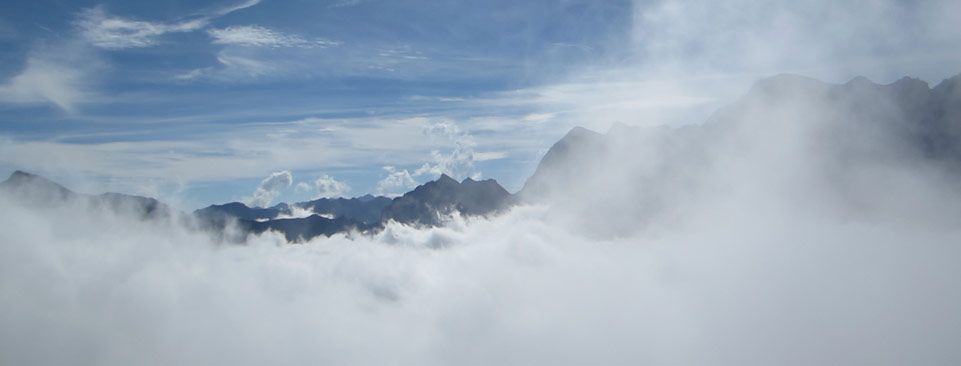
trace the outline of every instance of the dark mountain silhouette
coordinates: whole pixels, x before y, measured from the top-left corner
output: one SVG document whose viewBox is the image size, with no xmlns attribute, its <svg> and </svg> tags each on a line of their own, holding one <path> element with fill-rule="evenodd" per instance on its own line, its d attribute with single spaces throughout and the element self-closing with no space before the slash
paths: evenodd
<svg viewBox="0 0 961 366">
<path fill-rule="evenodd" d="M 211 206 L 193 212 L 200 226 L 208 230 L 224 230 L 234 223 L 245 232 L 261 233 L 267 230 L 281 231 L 291 241 L 308 240 L 316 236 L 353 231 L 370 233 L 380 230 L 388 219 L 405 224 L 435 226 L 442 225 L 445 218 L 457 212 L 469 216 L 481 216 L 501 212 L 513 203 L 512 195 L 493 180 L 475 181 L 469 178 L 460 183 L 443 174 L 438 180 L 427 183 L 400 197 L 393 199 L 368 195 L 355 198 L 319 199 L 292 205 L 282 204 L 269 208 L 251 208 L 239 202 Z M 277 216 L 291 213 L 293 207 L 304 209 L 315 214 L 306 217 L 298 218 L 281 218 Z"/>
<path fill-rule="evenodd" d="M 240 228 L 242 233 L 252 232 L 258 234 L 268 230 L 283 232 L 289 241 L 305 241 L 321 235 L 329 236 L 333 234 L 352 231 L 373 232 L 380 228 L 380 217 L 384 208 L 392 202 L 390 198 L 366 195 L 362 197 L 348 199 L 342 198 L 331 199 L 325 198 L 290 205 L 282 203 L 269 208 L 251 208 L 240 202 L 236 202 L 220 205 L 213 205 L 194 211 L 194 218 L 204 230 L 224 232 L 232 223 Z M 294 208 L 300 208 L 315 213 L 307 217 L 292 218 L 281 215 L 291 215 Z M 233 237 L 230 241 L 243 241 L 244 237 Z"/>
<path fill-rule="evenodd" d="M 392 199 L 381 196 L 376 197 L 369 194 L 361 197 L 347 199 L 345 198 L 337 198 L 333 199 L 325 198 L 294 204 L 297 206 L 319 214 L 326 214 L 338 218 L 346 218 L 367 224 L 379 223 L 383 209 L 391 204 Z"/>
<path fill-rule="evenodd" d="M 291 242 L 303 242 L 322 235 L 329 237 L 334 234 L 354 231 L 370 233 L 380 228 L 379 224 L 368 224 L 347 218 L 337 218 L 329 219 L 315 214 L 304 218 L 279 219 L 260 221 L 240 220 L 238 225 L 245 231 L 257 234 L 272 230 L 283 233 L 286 239 Z"/>
<path fill-rule="evenodd" d="M 459 183 L 448 175 L 444 174 L 436 180 L 417 187 L 412 191 L 394 199 L 384 211 L 382 216 L 384 220 L 391 220 L 403 223 L 419 225 L 434 226 L 441 226 L 445 217 L 457 212 L 467 216 L 482 216 L 497 213 L 509 207 L 514 201 L 512 195 L 492 179 L 478 181 L 468 178 Z"/>
<path fill-rule="evenodd" d="M 194 212 L 196 215 L 213 219 L 223 219 L 229 217 L 248 220 L 272 219 L 282 214 L 290 214 L 290 208 L 285 204 L 279 204 L 269 208 L 263 208 L 249 207 L 240 202 L 232 202 L 227 204 L 217 205 L 212 205 Z"/>
<path fill-rule="evenodd" d="M 345 218 L 364 223 L 371 224 L 379 222 L 382 211 L 391 202 L 390 198 L 380 196 L 376 197 L 368 194 L 362 197 L 346 199 L 342 198 L 331 199 L 325 198 L 290 205 L 282 203 L 269 208 L 262 208 L 250 207 L 240 202 L 235 202 L 219 205 L 212 205 L 194 212 L 197 216 L 212 220 L 222 220 L 226 218 L 232 218 L 256 221 L 275 219 L 282 215 L 291 215 L 294 208 L 301 208 L 313 213 L 338 218 Z"/>
</svg>

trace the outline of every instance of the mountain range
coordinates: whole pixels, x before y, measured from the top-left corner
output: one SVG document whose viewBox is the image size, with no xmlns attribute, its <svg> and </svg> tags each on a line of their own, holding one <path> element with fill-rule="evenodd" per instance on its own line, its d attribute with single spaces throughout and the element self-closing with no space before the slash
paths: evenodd
<svg viewBox="0 0 961 366">
<path fill-rule="evenodd" d="M 151 198 L 114 193 L 91 195 L 78 193 L 40 176 L 16 170 L 6 181 L 0 183 L 0 193 L 22 204 L 42 208 L 50 208 L 74 205 L 76 209 L 104 209 L 122 215 L 131 215 L 143 219 L 171 219 L 178 216 L 185 225 L 209 232 L 226 241 L 243 242 L 249 233 L 258 234 L 271 230 L 283 233 L 289 242 L 302 242 L 316 237 L 348 232 L 373 233 L 382 230 L 389 221 L 415 226 L 441 226 L 450 215 L 483 216 L 495 214 L 507 209 L 513 202 L 512 195 L 492 179 L 479 181 L 468 178 L 460 182 L 444 174 L 436 180 L 417 187 L 412 191 L 395 198 L 368 195 L 354 198 L 324 198 L 290 205 L 283 203 L 267 208 L 250 207 L 240 202 L 209 206 L 186 215 L 175 215 L 175 210 L 163 203 Z"/>
<path fill-rule="evenodd" d="M 705 123 L 678 127 L 632 127 L 616 124 L 605 135 L 576 126 L 550 148 L 518 194 L 511 194 L 492 179 L 478 181 L 468 178 L 459 182 L 445 174 L 396 198 L 368 196 L 353 198 L 322 199 L 257 209 L 238 202 L 207 206 L 188 215 L 199 229 L 217 233 L 232 241 L 243 241 L 248 233 L 282 232 L 290 242 L 353 231 L 369 233 L 381 231 L 389 221 L 415 226 L 442 226 L 450 215 L 485 216 L 498 214 L 517 204 L 546 203 L 562 211 L 565 207 L 578 210 L 582 225 L 615 235 L 636 230 L 652 217 L 670 211 L 677 198 L 703 187 L 702 172 L 718 165 L 718 156 L 737 156 L 770 139 L 771 144 L 807 144 L 799 147 L 819 154 L 814 169 L 827 175 L 843 200 L 858 201 L 858 193 L 846 191 L 845 185 L 858 180 L 861 166 L 930 163 L 941 167 L 949 176 L 961 172 L 961 75 L 945 80 L 933 88 L 920 79 L 904 78 L 884 86 L 859 77 L 844 84 L 831 84 L 796 75 L 781 75 L 758 81 L 742 99 L 714 113 Z M 18 171 L 0 185 L 0 191 L 33 206 L 50 207 L 73 201 L 148 218 L 169 217 L 175 210 L 153 198 L 111 193 L 93 196 L 77 193 L 39 176 Z M 226 234 L 231 227 L 241 229 L 232 237 Z M 789 166 L 791 161 L 775 162 Z"/>
</svg>

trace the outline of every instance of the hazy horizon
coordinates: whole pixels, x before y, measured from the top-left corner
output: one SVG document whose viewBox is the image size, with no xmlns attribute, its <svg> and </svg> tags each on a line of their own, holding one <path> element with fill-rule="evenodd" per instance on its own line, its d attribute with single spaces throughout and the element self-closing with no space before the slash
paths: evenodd
<svg viewBox="0 0 961 366">
<path fill-rule="evenodd" d="M 82 191 L 113 191 L 155 197 L 187 210 L 230 201 L 251 201 L 259 184 L 273 173 L 289 171 L 292 183 L 277 192 L 277 201 L 291 202 L 332 195 L 399 194 L 444 172 L 459 179 L 469 176 L 495 178 L 510 191 L 518 190 L 548 147 L 576 125 L 603 132 L 616 123 L 639 126 L 701 124 L 718 108 L 737 100 L 756 80 L 782 73 L 796 73 L 840 84 L 860 75 L 885 85 L 905 76 L 921 78 L 932 85 L 959 73 L 961 37 L 952 20 L 959 7 L 954 1 L 909 2 L 878 0 L 855 4 L 774 2 L 759 6 L 749 2 L 601 1 L 486 2 L 474 4 L 441 4 L 419 1 L 350 1 L 290 2 L 217 0 L 158 4 L 88 1 L 66 3 L 13 1 L 0 20 L 0 176 L 18 169 L 45 175 Z"/>
<path fill-rule="evenodd" d="M 223 0 L 152 2 L 14 0 L 0 14 L 0 176 L 23 169 L 83 193 L 119 192 L 156 198 L 182 211 L 169 212 L 133 198 L 78 199 L 41 183 L 0 186 L 0 364 L 169 365 L 314 364 L 733 365 L 944 365 L 961 363 L 961 262 L 961 77 L 934 88 L 961 71 L 961 1 L 832 1 L 588 0 L 449 2 L 414 0 Z M 301 209 L 294 224 L 254 231 L 252 221 L 225 216 L 215 226 L 191 209 L 237 200 L 256 207 L 323 197 L 401 194 L 444 173 L 456 178 L 495 179 L 514 193 L 531 177 L 536 182 L 522 200 L 504 193 L 459 195 L 453 188 L 436 189 L 439 205 L 412 198 L 408 204 L 431 221 L 403 221 L 386 208 L 364 213 L 374 220 L 367 231 L 350 226 L 302 240 L 287 235 L 295 224 L 326 225 L 334 214 Z M 463 215 L 452 200 L 508 204 L 484 215 Z M 576 125 L 605 134 L 577 131 L 546 159 L 548 149 Z"/>
</svg>

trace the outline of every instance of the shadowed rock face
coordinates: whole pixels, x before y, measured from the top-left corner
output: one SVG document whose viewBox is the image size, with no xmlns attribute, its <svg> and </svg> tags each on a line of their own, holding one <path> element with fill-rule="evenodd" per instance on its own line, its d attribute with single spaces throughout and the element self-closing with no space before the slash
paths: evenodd
<svg viewBox="0 0 961 366">
<path fill-rule="evenodd" d="M 251 208 L 240 202 L 232 202 L 227 204 L 217 205 L 212 205 L 194 212 L 196 216 L 217 220 L 222 220 L 228 217 L 247 220 L 272 219 L 281 214 L 290 214 L 289 207 L 285 204 L 279 204 L 273 207 L 267 208 Z"/>
<path fill-rule="evenodd" d="M 261 233 L 268 230 L 283 232 L 288 240 L 295 242 L 309 240 L 313 237 L 353 231 L 364 232 L 377 232 L 387 220 L 415 225 L 438 226 L 443 224 L 444 218 L 456 212 L 470 216 L 488 215 L 506 209 L 513 202 L 511 194 L 505 190 L 494 180 L 477 181 L 466 179 L 460 183 L 443 174 L 438 180 L 425 184 L 406 194 L 393 200 L 383 197 L 366 196 L 348 199 L 343 198 L 331 199 L 324 198 L 292 205 L 280 204 L 270 208 L 250 208 L 239 202 L 212 206 L 193 212 L 201 226 L 209 230 L 225 230 L 230 224 L 235 224 L 244 232 Z M 281 218 L 277 215 L 290 214 L 294 208 L 300 208 L 316 214 L 299 218 Z M 243 238 L 234 238 L 235 242 Z"/>
<path fill-rule="evenodd" d="M 325 198 L 295 204 L 294 205 L 319 214 L 326 214 L 338 218 L 346 218 L 367 224 L 374 224 L 379 222 L 381 217 L 382 211 L 393 201 L 389 198 L 381 196 L 376 197 L 369 194 L 361 197 L 347 199 L 345 198 L 337 198 L 333 199 Z"/>
<path fill-rule="evenodd" d="M 480 216 L 497 213 L 509 207 L 513 202 L 513 196 L 502 187 L 494 180 L 475 181 L 469 178 L 460 183 L 446 175 L 442 175 L 439 179 L 422 185 L 394 200 L 383 212 L 383 221 L 392 220 L 403 223 L 430 226 L 441 226 L 445 217 L 456 212 L 470 216 Z"/>
<path fill-rule="evenodd" d="M 243 242 L 245 234 L 249 232 L 259 234 L 269 230 L 280 231 L 290 242 L 303 242 L 322 235 L 327 236 L 351 231 L 370 232 L 378 230 L 381 226 L 380 219 L 383 209 L 392 202 L 390 198 L 367 195 L 362 197 L 347 199 L 343 198 L 329 199 L 325 198 L 291 205 L 282 203 L 269 208 L 251 208 L 240 202 L 236 202 L 220 205 L 212 205 L 194 212 L 194 216 L 201 227 L 206 230 L 224 232 L 230 224 L 235 224 L 240 230 L 240 236 L 225 239 L 237 242 Z M 304 217 L 282 217 L 282 215 L 291 215 L 296 207 L 315 214 Z M 317 214 L 322 214 L 330 217 L 324 217 Z"/>
<path fill-rule="evenodd" d="M 239 201 L 220 205 L 212 205 L 194 212 L 197 216 L 212 220 L 222 220 L 229 217 L 253 221 L 274 219 L 282 215 L 292 215 L 294 208 L 300 208 L 312 213 L 321 214 L 337 218 L 345 218 L 364 223 L 371 224 L 379 222 L 381 214 L 384 208 L 391 203 L 391 199 L 386 197 L 376 197 L 368 195 L 361 197 L 348 199 L 344 198 L 329 199 L 325 198 L 290 205 L 282 203 L 269 208 L 263 208 L 249 207 Z"/>
<path fill-rule="evenodd" d="M 278 219 L 263 221 L 257 221 L 241 220 L 238 225 L 246 231 L 258 234 L 271 230 L 281 232 L 289 242 L 303 242 L 322 235 L 329 237 L 334 234 L 354 231 L 367 232 L 380 228 L 375 224 L 367 224 L 346 218 L 340 218 L 328 219 L 315 214 L 305 218 Z"/>
</svg>

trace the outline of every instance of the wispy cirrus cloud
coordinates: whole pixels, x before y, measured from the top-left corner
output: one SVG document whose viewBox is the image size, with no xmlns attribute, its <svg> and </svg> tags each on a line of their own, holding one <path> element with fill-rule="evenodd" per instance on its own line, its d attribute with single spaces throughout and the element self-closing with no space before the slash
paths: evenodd
<svg viewBox="0 0 961 366">
<path fill-rule="evenodd" d="M 62 49 L 43 48 L 35 50 L 27 59 L 25 68 L 18 74 L 0 85 L 0 103 L 35 104 L 51 104 L 68 113 L 74 113 L 79 104 L 92 98 L 90 75 L 94 70 L 102 68 L 102 64 L 82 47 L 65 45 Z"/>
<path fill-rule="evenodd" d="M 80 29 L 82 37 L 92 45 L 101 48 L 115 50 L 142 47 L 148 47 L 157 44 L 159 36 L 170 33 L 196 31 L 208 25 L 209 18 L 205 17 L 172 23 L 163 23 L 126 19 L 107 14 L 103 7 L 96 7 L 82 11 L 75 24 Z"/>
<path fill-rule="evenodd" d="M 197 31 L 206 27 L 212 19 L 259 4 L 261 0 L 248 0 L 239 4 L 222 8 L 184 20 L 172 22 L 158 22 L 130 19 L 108 14 L 103 7 L 99 6 L 82 11 L 74 23 L 79 29 L 84 40 L 96 47 L 113 50 L 153 46 L 158 44 L 160 36 L 171 33 L 180 33 Z"/>
<path fill-rule="evenodd" d="M 262 0 L 247 0 L 243 2 L 232 6 L 225 7 L 214 11 L 211 13 L 216 16 L 220 16 L 224 15 L 240 10 L 254 6 L 260 3 Z"/>
<path fill-rule="evenodd" d="M 352 7 L 360 4 L 364 1 L 361 0 L 340 0 L 328 6 L 330 8 Z"/>
<path fill-rule="evenodd" d="M 283 47 L 318 48 L 337 46 L 341 44 L 341 42 L 322 39 L 308 39 L 294 34 L 290 34 L 260 26 L 254 25 L 244 25 L 240 26 L 231 26 L 220 29 L 209 29 L 207 32 L 213 40 L 214 44 L 235 45 L 253 47 L 270 47 L 274 48 Z"/>
<path fill-rule="evenodd" d="M 169 22 L 157 22 L 125 18 L 109 14 L 102 5 L 80 11 L 72 23 L 78 33 L 67 42 L 59 42 L 34 48 L 28 55 L 23 70 L 0 85 L 0 103 L 28 104 L 51 104 L 70 114 L 76 113 L 78 105 L 92 99 L 98 71 L 102 71 L 104 63 L 93 49 L 118 50 L 156 46 L 165 34 L 192 32 L 205 28 L 211 19 L 258 4 L 261 0 L 248 0 L 240 4 L 218 9 L 184 20 Z M 232 59 L 218 59 L 223 63 L 243 64 L 244 60 Z M 255 70 L 264 68 L 248 64 L 243 69 Z"/>
</svg>

